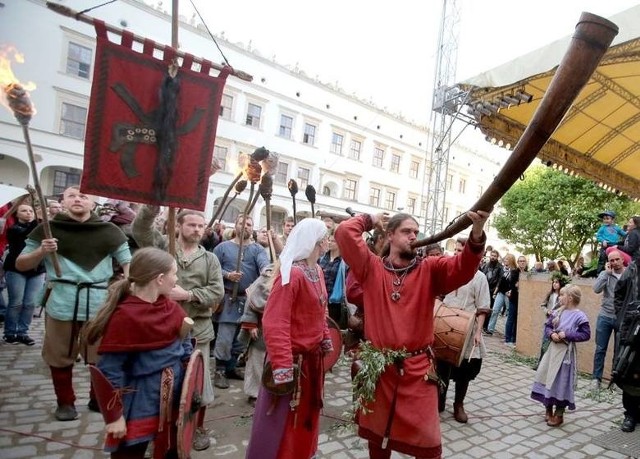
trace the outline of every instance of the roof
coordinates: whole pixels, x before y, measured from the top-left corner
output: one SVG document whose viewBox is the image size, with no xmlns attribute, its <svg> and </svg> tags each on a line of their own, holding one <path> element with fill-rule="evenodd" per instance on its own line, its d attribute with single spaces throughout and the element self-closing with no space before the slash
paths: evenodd
<svg viewBox="0 0 640 459">
<path fill-rule="evenodd" d="M 609 19 L 620 27 L 620 32 L 603 58 L 598 67 L 554 133 L 538 154 L 539 159 L 564 171 L 577 174 L 635 198 L 640 198 L 640 4 Z M 471 113 L 487 140 L 512 147 L 517 143 L 540 103 L 568 46 L 571 37 L 566 37 L 494 69 L 476 76 L 458 85 L 462 89 L 469 92 L 468 105 L 476 109 Z M 518 92 L 523 100 L 516 102 Z M 529 103 L 527 95 L 532 96 Z"/>
</svg>

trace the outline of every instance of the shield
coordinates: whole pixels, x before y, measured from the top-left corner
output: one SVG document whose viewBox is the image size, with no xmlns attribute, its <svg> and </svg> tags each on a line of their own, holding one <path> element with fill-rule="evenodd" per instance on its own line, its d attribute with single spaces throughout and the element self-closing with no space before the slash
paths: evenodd
<svg viewBox="0 0 640 459">
<path fill-rule="evenodd" d="M 182 387 L 177 424 L 177 439 L 178 455 L 180 459 L 189 459 L 193 440 L 198 425 L 198 413 L 202 405 L 202 396 L 204 380 L 204 362 L 201 350 L 194 350 L 188 363 Z"/>
<path fill-rule="evenodd" d="M 330 371 L 337 362 L 338 361 L 342 351 L 342 334 L 340 329 L 338 325 L 334 320 L 327 316 L 327 324 L 329 328 L 330 337 L 333 345 L 333 350 L 323 355 L 323 361 L 324 371 L 326 372 Z"/>
</svg>

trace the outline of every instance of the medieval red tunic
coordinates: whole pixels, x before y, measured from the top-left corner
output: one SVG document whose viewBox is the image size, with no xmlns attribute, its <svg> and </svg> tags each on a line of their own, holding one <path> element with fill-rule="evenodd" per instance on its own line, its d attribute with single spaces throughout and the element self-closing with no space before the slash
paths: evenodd
<svg viewBox="0 0 640 459">
<path fill-rule="evenodd" d="M 315 275 L 316 281 L 312 282 L 304 272 L 300 264 L 294 263 L 291 272 L 290 283 L 283 286 L 280 275 L 277 275 L 266 305 L 262 323 L 267 351 L 267 359 L 271 362 L 275 380 L 285 380 L 292 375 L 293 366 L 301 354 L 303 359 L 300 383 L 300 403 L 295 412 L 289 409 L 291 395 L 276 397 L 261 388 L 254 415 L 251 439 L 245 456 L 250 459 L 310 459 L 315 453 L 317 448 L 324 376 L 322 364 L 322 348 L 330 338 L 326 318 L 326 305 L 327 295 L 322 274 L 319 268 Z"/>
<path fill-rule="evenodd" d="M 362 237 L 362 233 L 371 229 L 369 215 L 360 215 L 340 224 L 335 234 L 342 255 L 364 290 L 365 326 L 365 336 L 376 348 L 403 349 L 417 351 L 433 344 L 434 302 L 436 296 L 445 294 L 469 282 L 477 271 L 484 245 L 468 241 L 462 254 L 452 257 L 429 257 L 418 261 L 415 267 L 404 278 L 399 290 L 392 285 L 397 276 L 384 267 L 382 259 L 371 253 Z M 406 359 L 403 363 L 404 375 L 400 376 L 395 366 L 390 366 L 382 375 L 377 385 L 374 403 L 369 407 L 373 412 L 358 415 L 359 435 L 381 446 L 389 420 L 394 391 L 397 385 L 395 412 L 392 418 L 388 447 L 408 455 L 438 459 L 441 455 L 441 439 L 439 417 L 437 409 L 437 385 L 425 381 L 424 377 L 431 363 L 424 353 Z M 395 290 L 401 296 L 396 302 L 390 298 Z"/>
</svg>

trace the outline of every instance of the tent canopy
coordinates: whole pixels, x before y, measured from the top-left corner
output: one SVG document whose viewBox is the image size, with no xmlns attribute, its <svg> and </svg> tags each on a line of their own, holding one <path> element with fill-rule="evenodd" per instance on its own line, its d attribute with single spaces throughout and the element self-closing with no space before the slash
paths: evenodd
<svg viewBox="0 0 640 459">
<path fill-rule="evenodd" d="M 609 19 L 620 27 L 620 32 L 590 79 L 550 139 L 537 155 L 542 161 L 568 172 L 572 172 L 635 198 L 640 198 L 640 4 Z M 541 101 L 567 48 L 571 37 L 566 37 L 545 47 L 525 55 L 492 70 L 485 72 L 458 85 L 462 90 L 470 92 L 467 101 L 471 113 L 487 140 L 514 147 L 521 136 Z"/>
</svg>

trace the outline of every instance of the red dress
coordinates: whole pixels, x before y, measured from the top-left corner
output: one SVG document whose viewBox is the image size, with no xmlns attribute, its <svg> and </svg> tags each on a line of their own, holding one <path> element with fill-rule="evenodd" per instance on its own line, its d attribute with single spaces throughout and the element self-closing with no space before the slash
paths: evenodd
<svg viewBox="0 0 640 459">
<path fill-rule="evenodd" d="M 262 323 L 267 353 L 267 360 L 271 362 L 275 379 L 286 378 L 292 374 L 293 365 L 299 355 L 303 356 L 300 383 L 300 402 L 295 411 L 290 410 L 291 395 L 276 397 L 261 388 L 254 414 L 251 439 L 247 449 L 247 459 L 268 459 L 310 459 L 317 450 L 320 410 L 322 406 L 322 394 L 324 382 L 324 373 L 322 365 L 322 347 L 330 338 L 326 319 L 327 295 L 323 277 L 320 269 L 310 273 L 315 282 L 304 271 L 303 265 L 294 263 L 291 270 L 290 283 L 282 286 L 281 275 L 277 275 L 266 305 Z"/>
<path fill-rule="evenodd" d="M 365 335 L 375 348 L 403 349 L 415 352 L 433 344 L 434 314 L 434 302 L 436 296 L 445 294 L 469 282 L 476 272 L 483 253 L 484 243 L 479 244 L 468 241 L 462 254 L 452 257 L 431 257 L 417 260 L 415 267 L 406 274 L 399 287 L 392 284 L 398 277 L 383 266 L 383 260 L 370 252 L 361 236 L 363 232 L 371 229 L 369 217 L 363 214 L 340 224 L 335 234 L 343 258 L 364 289 Z M 426 354 L 422 353 L 403 361 L 404 375 L 400 376 L 395 366 L 388 367 L 378 382 L 374 401 L 369 408 L 373 411 L 358 416 L 359 435 L 378 445 L 382 444 L 389 421 L 394 393 L 397 385 L 396 403 L 388 441 L 389 448 L 409 455 L 430 458 L 441 458 L 441 438 L 439 416 L 437 409 L 437 386 L 433 383 L 425 381 L 424 377 L 431 364 Z M 396 300 L 391 299 L 394 292 L 400 296 Z"/>
</svg>

